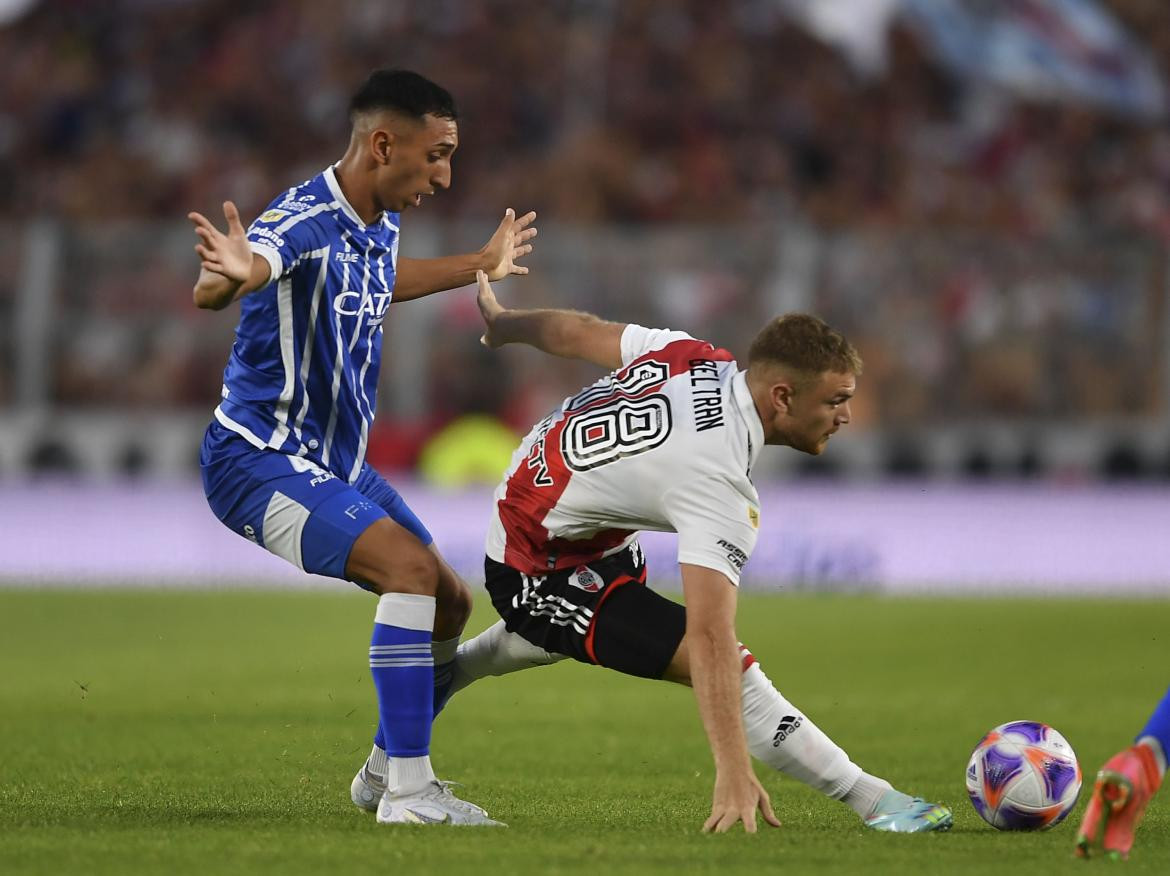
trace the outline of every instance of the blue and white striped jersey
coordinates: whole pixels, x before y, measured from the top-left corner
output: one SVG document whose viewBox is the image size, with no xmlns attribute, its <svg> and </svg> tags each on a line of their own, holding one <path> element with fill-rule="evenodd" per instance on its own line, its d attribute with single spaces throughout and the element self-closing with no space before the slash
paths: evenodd
<svg viewBox="0 0 1170 876">
<path fill-rule="evenodd" d="M 222 399 L 214 414 L 219 423 L 260 448 L 271 448 L 309 459 L 352 484 L 357 479 L 364 460 L 369 430 L 374 415 L 382 342 L 382 324 L 392 299 L 398 250 L 398 214 L 385 212 L 375 224 L 366 227 L 342 193 L 332 167 L 306 182 L 287 191 L 250 225 L 247 234 L 253 250 L 270 262 L 272 280 L 267 286 L 241 299 L 241 313 L 231 354 L 224 373 Z"/>
</svg>

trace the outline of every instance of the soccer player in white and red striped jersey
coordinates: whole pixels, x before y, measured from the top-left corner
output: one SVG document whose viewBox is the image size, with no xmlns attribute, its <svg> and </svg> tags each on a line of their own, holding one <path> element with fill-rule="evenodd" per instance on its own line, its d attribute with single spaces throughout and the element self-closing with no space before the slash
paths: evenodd
<svg viewBox="0 0 1170 876">
<path fill-rule="evenodd" d="M 586 314 L 557 310 L 512 311 L 499 306 L 486 276 L 479 274 L 479 304 L 487 327 L 485 344 L 527 343 L 551 354 L 590 361 L 612 372 L 569 399 L 527 434 L 498 490 L 486 546 L 486 586 L 503 620 L 459 649 L 456 688 L 483 677 L 569 657 L 639 676 L 691 684 L 717 767 L 712 808 L 703 830 L 725 831 L 739 822 L 754 833 L 757 812 L 777 826 L 768 795 L 751 770 L 749 754 L 847 804 L 873 829 L 901 832 L 946 830 L 953 820 L 949 809 L 902 793 L 857 765 L 805 715 L 776 690 L 735 634 L 735 606 L 740 573 L 756 542 L 761 508 L 750 475 L 764 444 L 786 445 L 805 453 L 820 454 L 834 433 L 848 422 L 861 359 L 845 338 L 815 317 L 794 313 L 771 321 L 751 344 L 747 369 L 742 372 L 729 352 L 683 333 L 608 322 Z M 640 530 L 677 531 L 685 608 L 646 587 L 646 567 L 636 538 Z"/>
</svg>

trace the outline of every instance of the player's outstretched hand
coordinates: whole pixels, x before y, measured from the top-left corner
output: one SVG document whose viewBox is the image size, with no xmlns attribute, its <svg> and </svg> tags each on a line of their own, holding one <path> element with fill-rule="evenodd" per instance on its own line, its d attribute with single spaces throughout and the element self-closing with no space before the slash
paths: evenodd
<svg viewBox="0 0 1170 876">
<path fill-rule="evenodd" d="M 253 258 L 249 243 L 237 209 L 233 202 L 227 200 L 222 206 L 227 225 L 227 234 L 222 233 L 205 216 L 195 211 L 187 215 L 201 241 L 194 247 L 201 260 L 201 267 L 237 283 L 243 283 L 248 280 L 252 268 Z"/>
<path fill-rule="evenodd" d="M 715 785 L 711 814 L 702 827 L 703 832 L 725 832 L 741 821 L 747 833 L 757 833 L 756 812 L 760 813 L 766 823 L 774 827 L 779 827 L 781 823 L 773 812 L 769 796 L 750 769 L 740 775 L 717 774 Z"/>
<path fill-rule="evenodd" d="M 477 280 L 478 288 L 477 301 L 486 329 L 480 340 L 482 344 L 491 348 L 499 347 L 502 343 L 493 336 L 493 327 L 495 320 L 504 310 L 495 297 L 487 275 L 484 271 L 477 271 Z"/>
<path fill-rule="evenodd" d="M 528 273 L 528 267 L 515 264 L 516 260 L 530 253 L 534 247 L 529 242 L 537 235 L 537 228 L 532 224 L 537 216 L 534 211 L 517 218 L 514 209 L 508 208 L 500 224 L 488 242 L 481 250 L 486 273 L 489 280 L 499 280 L 511 274 L 523 275 Z"/>
</svg>

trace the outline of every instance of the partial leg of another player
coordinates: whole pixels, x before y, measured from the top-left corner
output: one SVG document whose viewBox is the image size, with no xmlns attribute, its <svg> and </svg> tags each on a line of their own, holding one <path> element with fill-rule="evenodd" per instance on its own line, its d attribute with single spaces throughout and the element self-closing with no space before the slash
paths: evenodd
<svg viewBox="0 0 1170 876">
<path fill-rule="evenodd" d="M 505 621 L 499 620 L 493 625 L 459 646 L 454 666 L 453 681 L 448 698 L 474 682 L 485 677 L 506 675 L 516 671 L 557 663 L 568 658 L 564 655 L 550 652 L 531 643 L 515 633 L 507 632 Z"/>
<path fill-rule="evenodd" d="M 1170 690 L 1168 690 L 1132 746 L 1121 751 L 1106 761 L 1097 775 L 1088 806 L 1077 834 L 1075 853 L 1082 858 L 1102 855 L 1115 860 L 1126 860 L 1134 843 L 1135 834 L 1149 802 L 1160 786 L 1167 769 L 1167 756 L 1170 752 Z"/>
<path fill-rule="evenodd" d="M 372 523 L 355 541 L 345 568 L 346 576 L 380 594 L 370 649 L 370 665 L 378 698 L 380 726 L 384 747 L 376 747 L 371 759 L 376 761 L 379 750 L 385 759 L 385 785 L 376 808 L 379 823 L 438 823 L 496 825 L 481 808 L 455 797 L 447 785 L 435 778 L 429 755 L 434 696 L 434 662 L 432 640 L 436 625 L 436 596 L 443 564 L 431 547 L 423 545 L 415 535 L 387 517 Z M 364 775 L 372 779 L 381 763 L 368 761 L 350 789 L 355 802 L 362 806 L 366 801 L 358 780 Z"/>
</svg>

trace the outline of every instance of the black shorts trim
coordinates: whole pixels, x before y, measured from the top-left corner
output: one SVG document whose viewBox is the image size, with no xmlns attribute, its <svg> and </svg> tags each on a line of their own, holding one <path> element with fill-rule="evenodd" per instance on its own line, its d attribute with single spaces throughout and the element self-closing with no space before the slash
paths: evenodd
<svg viewBox="0 0 1170 876">
<path fill-rule="evenodd" d="M 640 547 L 635 541 L 626 549 L 593 562 L 539 576 L 525 574 L 487 557 L 485 561 L 485 583 L 495 608 L 505 622 L 506 628 L 545 650 L 640 677 L 661 679 L 684 637 L 686 622 L 685 608 L 646 587 L 646 568 Z"/>
</svg>

